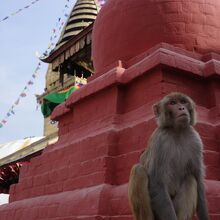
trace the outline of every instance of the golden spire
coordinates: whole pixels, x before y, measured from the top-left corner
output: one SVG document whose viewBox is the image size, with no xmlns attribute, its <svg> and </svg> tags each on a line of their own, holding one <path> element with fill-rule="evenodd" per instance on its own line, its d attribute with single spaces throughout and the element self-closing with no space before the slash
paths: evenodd
<svg viewBox="0 0 220 220">
<path fill-rule="evenodd" d="M 100 4 L 95 0 L 77 0 L 63 29 L 59 40 L 57 43 L 55 50 L 57 49 L 68 41 L 71 37 L 75 36 L 95 20 L 98 13 L 100 9 Z"/>
</svg>

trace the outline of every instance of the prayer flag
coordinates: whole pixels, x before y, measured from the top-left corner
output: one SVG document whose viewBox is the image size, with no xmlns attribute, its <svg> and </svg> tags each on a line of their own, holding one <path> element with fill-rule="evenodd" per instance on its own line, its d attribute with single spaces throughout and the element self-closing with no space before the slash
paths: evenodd
<svg viewBox="0 0 220 220">
<path fill-rule="evenodd" d="M 27 94 L 23 92 L 23 93 L 20 94 L 21 97 L 26 97 L 27 95 Z"/>
<path fill-rule="evenodd" d="M 20 100 L 21 99 L 17 99 L 17 102 L 16 100 L 15 105 L 18 105 Z"/>
<path fill-rule="evenodd" d="M 3 19 L 1 20 L 3 21 L 9 18 L 9 16 L 7 16 Z"/>
<path fill-rule="evenodd" d="M 34 84 L 33 81 L 29 80 L 31 81 L 28 81 L 28 85 L 33 85 Z"/>
<path fill-rule="evenodd" d="M 64 102 L 70 95 L 73 92 L 80 87 L 75 85 L 59 92 L 57 92 L 51 93 L 44 97 L 43 100 L 43 104 L 41 106 L 41 110 L 45 118 L 51 115 L 52 112 L 56 106 Z"/>
</svg>

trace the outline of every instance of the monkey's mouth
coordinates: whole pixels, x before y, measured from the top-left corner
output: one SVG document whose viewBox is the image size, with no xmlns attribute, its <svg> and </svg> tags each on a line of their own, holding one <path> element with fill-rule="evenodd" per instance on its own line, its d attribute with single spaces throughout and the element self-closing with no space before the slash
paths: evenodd
<svg viewBox="0 0 220 220">
<path fill-rule="evenodd" d="M 177 117 L 179 118 L 183 117 L 187 117 L 187 114 L 185 113 L 181 114 Z"/>
</svg>

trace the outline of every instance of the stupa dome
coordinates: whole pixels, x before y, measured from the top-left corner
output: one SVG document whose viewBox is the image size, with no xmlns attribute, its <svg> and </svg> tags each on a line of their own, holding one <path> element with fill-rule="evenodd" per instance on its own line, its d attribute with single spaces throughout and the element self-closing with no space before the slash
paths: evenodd
<svg viewBox="0 0 220 220">
<path fill-rule="evenodd" d="M 192 51 L 202 53 L 211 52 L 220 52 L 220 0 L 132 0 L 109 0 L 102 8 L 96 19 L 93 30 L 92 56 L 96 73 L 102 70 L 107 66 L 118 60 L 125 61 L 143 52 L 159 43 L 163 42 Z"/>
</svg>

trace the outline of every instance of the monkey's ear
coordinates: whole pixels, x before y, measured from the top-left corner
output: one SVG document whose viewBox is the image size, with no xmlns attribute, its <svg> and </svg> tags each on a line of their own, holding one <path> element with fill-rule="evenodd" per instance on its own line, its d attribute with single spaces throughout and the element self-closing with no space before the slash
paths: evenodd
<svg viewBox="0 0 220 220">
<path fill-rule="evenodd" d="M 152 108 L 153 108 L 154 113 L 156 117 L 159 117 L 160 113 L 160 108 L 159 103 L 155 104 L 154 104 Z"/>
<path fill-rule="evenodd" d="M 193 100 L 191 100 L 191 107 L 189 111 L 190 113 L 190 118 L 191 116 L 190 120 L 190 124 L 192 125 L 195 125 L 197 122 L 197 115 L 196 106 Z"/>
</svg>

